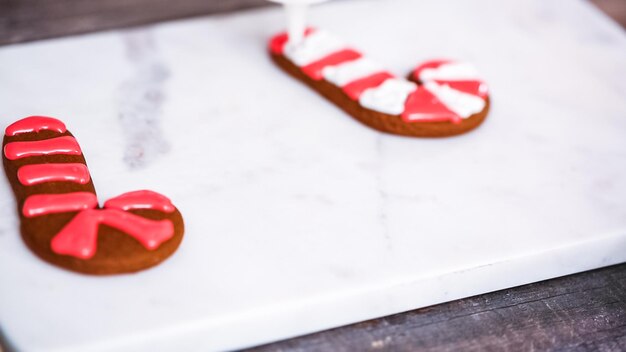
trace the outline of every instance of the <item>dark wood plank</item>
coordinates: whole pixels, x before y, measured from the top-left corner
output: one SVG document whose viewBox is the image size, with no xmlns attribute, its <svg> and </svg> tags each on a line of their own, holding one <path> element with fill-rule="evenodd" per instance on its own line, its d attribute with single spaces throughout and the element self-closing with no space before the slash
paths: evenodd
<svg viewBox="0 0 626 352">
<path fill-rule="evenodd" d="M 413 351 L 417 349 L 428 351 L 551 350 L 594 351 L 626 351 L 626 264 L 474 297 L 331 330 L 256 348 L 249 351 Z M 267 5 L 265 0 L 93 0 L 0 0 L 0 45 L 152 23 L 161 21 L 230 11 Z M 626 26 L 626 0 L 590 0 L 623 25 Z"/>
<path fill-rule="evenodd" d="M 43 39 L 146 24 L 162 21 L 217 13 L 221 13 L 253 7 L 270 5 L 268 1 L 264 0 L 93 0 L 0 0 L 0 45 Z M 624 26 L 626 26 L 626 0 L 590 0 Z"/>
<path fill-rule="evenodd" d="M 622 26 L 626 28 L 626 0 L 589 0 L 611 17 Z"/>
<path fill-rule="evenodd" d="M 327 351 L 519 351 L 543 350 L 596 351 L 626 351 L 626 264 L 615 266 L 491 293 L 326 331 L 247 350 L 249 352 L 296 351 L 308 352 Z"/>
<path fill-rule="evenodd" d="M 269 1 L 263 0 L 181 0 L 175 1 L 165 0 L 11 0 L 0 0 L 0 45 L 78 34 L 110 29 L 141 25 L 160 21 L 227 12 L 249 8 L 269 5 Z"/>
</svg>

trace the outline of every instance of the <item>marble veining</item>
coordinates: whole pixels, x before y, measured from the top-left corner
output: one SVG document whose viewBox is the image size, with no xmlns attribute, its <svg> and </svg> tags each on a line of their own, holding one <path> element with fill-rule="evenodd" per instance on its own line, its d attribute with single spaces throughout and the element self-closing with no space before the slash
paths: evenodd
<svg viewBox="0 0 626 352">
<path fill-rule="evenodd" d="M 111 351 L 232 350 L 473 295 L 626 261 L 626 85 L 626 34 L 583 0 L 427 0 L 365 1 L 330 1 L 311 12 L 312 25 L 329 30 L 403 77 L 419 62 L 434 57 L 450 57 L 474 63 L 490 86 L 493 100 L 491 114 L 480 128 L 463 136 L 440 139 L 416 139 L 381 134 L 363 126 L 273 65 L 266 52 L 267 39 L 283 28 L 284 16 L 278 7 L 172 22 L 152 26 L 0 48 L 0 127 L 27 115 L 46 114 L 62 118 L 80 142 L 101 200 L 132 190 L 149 188 L 170 197 L 185 217 L 186 236 L 178 252 L 160 266 L 137 274 L 101 278 L 82 276 L 53 267 L 33 256 L 21 240 L 15 202 L 7 181 L 0 182 L 0 321 L 3 336 L 20 351 Z"/>
<path fill-rule="evenodd" d="M 125 163 L 131 168 L 139 168 L 144 167 L 162 154 L 170 151 L 170 144 L 164 137 L 160 127 L 161 107 L 167 98 L 164 88 L 170 72 L 160 58 L 159 53 L 150 29 L 140 29 L 136 30 L 130 30 L 123 34 L 123 39 L 127 57 L 133 69 L 132 77 L 124 81 L 120 86 L 119 118 L 122 129 L 125 133 L 126 147 L 124 158 Z"/>
</svg>

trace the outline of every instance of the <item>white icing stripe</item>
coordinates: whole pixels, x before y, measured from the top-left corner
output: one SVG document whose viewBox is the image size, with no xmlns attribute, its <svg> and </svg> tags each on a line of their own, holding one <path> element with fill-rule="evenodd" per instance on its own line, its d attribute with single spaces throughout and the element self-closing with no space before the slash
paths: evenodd
<svg viewBox="0 0 626 352">
<path fill-rule="evenodd" d="M 359 99 L 360 104 L 364 107 L 376 111 L 393 115 L 400 115 L 404 110 L 405 102 L 409 94 L 413 92 L 417 88 L 416 84 L 407 80 L 399 78 L 389 78 L 377 87 L 368 89 L 363 92 Z"/>
<path fill-rule="evenodd" d="M 318 30 L 305 37 L 299 44 L 295 45 L 291 43 L 287 43 L 284 48 L 284 55 L 289 58 L 292 62 L 298 66 L 304 66 L 323 58 L 328 55 L 338 51 L 346 47 L 340 40 L 326 32 Z"/>
<path fill-rule="evenodd" d="M 482 111 L 486 107 L 486 102 L 483 98 L 452 88 L 446 84 L 437 84 L 435 80 L 452 82 L 470 80 L 480 81 L 477 71 L 473 66 L 466 63 L 449 62 L 442 64 L 436 68 L 427 68 L 420 71 L 419 76 L 426 89 L 451 111 L 462 118 L 467 118 Z M 399 115 L 403 113 L 408 96 L 418 88 L 416 83 L 401 78 L 389 78 L 377 87 L 367 89 L 360 94 L 359 102 L 362 107 L 386 114 Z M 318 30 L 306 36 L 302 42 L 296 45 L 288 43 L 284 46 L 283 54 L 297 66 L 302 67 L 324 58 L 329 55 L 347 48 L 342 42 L 326 32 Z M 322 76 L 328 81 L 339 87 L 343 87 L 352 82 L 379 72 L 385 72 L 382 68 L 371 60 L 362 57 L 355 60 L 325 67 L 322 71 Z"/>
<path fill-rule="evenodd" d="M 466 63 L 448 63 L 440 65 L 438 68 L 428 68 L 424 69 L 418 74 L 421 81 L 425 82 L 433 80 L 446 80 L 450 81 L 459 80 L 479 80 L 479 76 L 477 71 L 474 66 Z"/>
<path fill-rule="evenodd" d="M 450 110 L 462 118 L 467 118 L 483 110 L 485 106 L 485 101 L 481 98 L 452 88 L 447 85 L 442 85 L 432 82 L 427 82 L 423 86 L 435 96 Z"/>
<path fill-rule="evenodd" d="M 383 71 L 382 67 L 367 58 L 361 57 L 361 58 L 334 66 L 325 67 L 322 72 L 323 75 L 326 80 L 340 87 L 354 81 L 371 75 L 375 73 Z"/>
</svg>

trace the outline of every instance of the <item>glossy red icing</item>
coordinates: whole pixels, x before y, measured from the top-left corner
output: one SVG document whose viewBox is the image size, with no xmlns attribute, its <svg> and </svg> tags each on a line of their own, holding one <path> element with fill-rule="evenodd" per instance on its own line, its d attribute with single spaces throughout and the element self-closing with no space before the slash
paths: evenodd
<svg viewBox="0 0 626 352">
<path fill-rule="evenodd" d="M 434 80 L 435 83 L 447 85 L 454 89 L 470 94 L 485 98 L 488 96 L 488 87 L 483 81 L 476 79 L 471 79 L 469 80 Z M 454 62 L 451 60 L 447 60 L 441 59 L 439 60 L 433 60 L 423 63 L 414 70 L 412 74 L 413 79 L 420 81 L 420 75 L 424 69 L 435 69 L 445 64 L 448 64 Z"/>
<path fill-rule="evenodd" d="M 347 84 L 342 87 L 343 91 L 353 100 L 358 100 L 361 94 L 367 89 L 376 87 L 382 84 L 386 80 L 394 77 L 391 73 L 387 72 L 379 72 L 369 76 L 353 81 Z"/>
<path fill-rule="evenodd" d="M 117 197 L 112 198 L 105 202 L 104 208 L 108 208 L 124 210 L 141 209 L 148 209 L 157 210 L 168 213 L 174 212 L 176 208 L 174 206 L 171 202 L 170 199 L 158 193 L 147 190 L 141 190 L 132 192 L 125 193 Z"/>
<path fill-rule="evenodd" d="M 283 50 L 285 45 L 288 41 L 288 32 L 282 32 L 271 38 L 269 45 L 269 49 L 271 53 L 279 55 L 283 54 Z M 315 31 L 315 29 L 310 27 L 305 30 L 305 36 L 309 35 Z"/>
<path fill-rule="evenodd" d="M 87 184 L 90 180 L 90 174 L 85 164 L 77 163 L 52 163 L 48 164 L 35 164 L 25 165 L 18 169 L 17 176 L 19 181 L 22 185 L 29 186 L 47 182 L 56 182 L 63 181 L 72 182 L 80 184 Z"/>
<path fill-rule="evenodd" d="M 405 108 L 402 117 L 405 122 L 432 122 L 449 121 L 453 123 L 459 123 L 463 120 L 459 116 L 450 110 L 437 98 L 435 96 L 422 86 L 421 86 L 409 95 L 405 104 Z"/>
<path fill-rule="evenodd" d="M 406 123 L 416 122 L 431 122 L 448 121 L 452 123 L 461 123 L 462 118 L 449 108 L 435 96 L 420 85 L 415 91 L 408 96 L 405 102 L 404 110 L 401 116 Z M 315 80 L 323 79 L 323 68 L 329 67 L 360 58 L 362 55 L 356 51 L 348 48 L 343 48 L 315 62 L 300 68 L 305 74 Z M 365 90 L 379 86 L 386 80 L 394 77 L 390 72 L 382 71 L 350 82 L 341 87 L 345 94 L 351 99 L 357 101 Z M 446 80 L 432 80 L 436 83 L 446 85 L 455 90 L 470 94 L 486 99 L 488 95 L 487 85 L 478 79 L 460 80 L 448 79 Z M 425 69 L 436 69 L 445 64 L 453 63 L 455 61 L 444 59 L 425 61 L 411 73 L 413 79 L 419 83 L 426 83 L 421 81 L 420 76 Z M 280 33 L 270 40 L 270 51 L 274 54 L 284 54 L 284 48 L 288 41 L 287 33 Z M 305 35 L 309 34 L 314 31 L 309 27 Z"/>
<path fill-rule="evenodd" d="M 73 256 L 82 259 L 89 259 L 95 255 L 97 248 L 98 229 L 101 224 L 111 227 L 132 236 L 148 250 L 153 250 L 157 248 L 164 242 L 173 237 L 174 233 L 173 223 L 169 220 L 151 220 L 125 211 L 114 209 L 90 209 L 79 212 L 51 241 L 51 248 L 57 254 Z"/>
<path fill-rule="evenodd" d="M 323 78 L 322 72 L 325 67 L 330 66 L 338 65 L 346 62 L 355 60 L 363 56 L 362 54 L 352 49 L 344 49 L 331 54 L 319 60 L 305 66 L 301 67 L 302 71 L 311 78 L 315 80 L 319 80 Z"/>
<path fill-rule="evenodd" d="M 38 132 L 45 130 L 55 131 L 61 133 L 66 132 L 66 127 L 64 123 L 57 119 L 43 116 L 30 116 L 15 122 L 6 128 L 5 133 L 8 136 L 13 136 L 25 133 Z"/>
<path fill-rule="evenodd" d="M 488 95 L 488 86 L 484 82 L 477 80 L 465 80 L 457 81 L 439 80 L 435 80 L 436 83 L 449 86 L 454 89 L 483 98 L 484 100 Z"/>
<path fill-rule="evenodd" d="M 34 141 L 28 141 L 12 142 L 5 145 L 4 152 L 7 159 L 12 160 L 33 156 L 54 155 L 60 154 L 67 155 L 81 155 L 82 153 L 80 147 L 74 137 L 68 136 L 54 138 Z"/>
<path fill-rule="evenodd" d="M 96 254 L 99 225 L 104 225 L 114 228 L 133 237 L 148 250 L 154 250 L 174 235 L 174 224 L 169 220 L 151 220 L 126 211 L 134 209 L 153 209 L 168 213 L 174 212 L 175 208 L 167 197 L 151 191 L 137 191 L 127 193 L 112 199 L 105 203 L 105 209 L 97 209 L 98 203 L 96 194 L 88 192 L 77 192 L 58 194 L 37 194 L 29 196 L 24 202 L 21 213 L 27 218 L 67 212 L 78 212 L 51 241 L 51 248 L 57 254 L 73 256 L 82 259 L 89 259 Z M 45 163 L 24 165 L 17 172 L 18 181 L 23 185 L 28 186 L 49 182 L 73 182 L 86 185 L 91 179 L 86 165 L 79 163 Z M 82 152 L 76 140 L 71 135 L 43 140 L 11 142 L 5 145 L 4 152 L 7 159 L 12 160 L 34 156 L 57 155 L 81 155 Z M 60 121 L 49 117 L 33 116 L 16 122 L 6 129 L 6 134 L 10 136 L 46 130 L 62 133 L 66 132 L 66 126 Z"/>
<path fill-rule="evenodd" d="M 83 210 L 96 208 L 98 204 L 96 195 L 94 193 L 86 192 L 72 192 L 74 193 L 56 194 L 44 194 L 30 195 L 25 201 L 22 210 L 22 212 L 25 217 L 33 217 L 57 213 L 72 212 Z"/>
</svg>

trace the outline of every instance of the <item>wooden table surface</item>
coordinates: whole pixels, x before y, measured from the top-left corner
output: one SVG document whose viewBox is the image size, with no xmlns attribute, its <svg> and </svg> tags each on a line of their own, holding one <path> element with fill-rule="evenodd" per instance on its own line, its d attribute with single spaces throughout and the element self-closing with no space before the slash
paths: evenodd
<svg viewBox="0 0 626 352">
<path fill-rule="evenodd" d="M 509 351 L 532 350 L 605 351 L 626 351 L 626 263 L 606 268 L 486 294 L 343 327 L 258 347 L 249 351 L 416 351 Z M 0 45 L 10 44 L 109 29 L 133 26 L 167 20 L 238 10 L 268 4 L 263 0 L 177 0 L 174 7 L 170 0 L 0 0 Z M 626 0 L 593 0 L 597 5 L 625 27 L 626 25 Z"/>
</svg>

